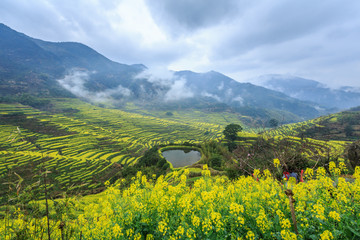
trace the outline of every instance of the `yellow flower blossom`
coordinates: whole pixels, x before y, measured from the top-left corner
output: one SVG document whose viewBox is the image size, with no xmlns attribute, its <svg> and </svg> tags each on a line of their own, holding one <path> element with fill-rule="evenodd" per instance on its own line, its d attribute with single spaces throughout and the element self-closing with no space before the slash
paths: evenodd
<svg viewBox="0 0 360 240">
<path fill-rule="evenodd" d="M 164 235 L 166 234 L 167 230 L 167 223 L 163 221 L 160 221 L 158 224 L 158 228 L 159 232 L 163 234 Z"/>
<path fill-rule="evenodd" d="M 273 159 L 273 163 L 276 168 L 280 166 L 280 160 L 278 158 L 274 158 L 276 159 Z"/>
<path fill-rule="evenodd" d="M 291 228 L 291 224 L 289 219 L 282 219 L 280 222 L 282 230 L 283 229 L 287 229 Z"/>
<path fill-rule="evenodd" d="M 252 231 L 248 231 L 246 235 L 246 239 L 249 240 L 255 240 L 255 235 Z"/>
<path fill-rule="evenodd" d="M 151 234 L 147 234 L 146 236 L 146 240 L 154 240 L 154 236 Z"/>
<path fill-rule="evenodd" d="M 313 206 L 313 210 L 312 210 L 316 215 L 316 217 L 322 220 L 325 220 L 326 219 L 324 215 L 325 209 L 323 205 L 319 203 L 318 203 Z"/>
<path fill-rule="evenodd" d="M 255 178 L 261 177 L 260 176 L 260 170 L 259 169 L 255 169 L 253 175 Z"/>
<path fill-rule="evenodd" d="M 326 175 L 326 171 L 323 167 L 319 167 L 317 170 L 317 177 L 320 178 L 325 176 Z"/>
<path fill-rule="evenodd" d="M 297 236 L 296 234 L 291 232 L 288 230 L 281 230 L 281 237 L 285 240 L 297 240 Z"/>
<path fill-rule="evenodd" d="M 257 226 L 258 226 L 263 233 L 265 233 L 271 226 L 271 222 L 267 219 L 264 209 L 261 209 L 257 218 L 256 219 Z"/>
<path fill-rule="evenodd" d="M 333 211 L 329 212 L 329 217 L 335 220 L 336 221 L 340 222 L 341 218 L 340 220 L 340 216 L 339 213 L 335 212 L 336 211 Z"/>
<path fill-rule="evenodd" d="M 312 179 L 312 178 L 314 174 L 314 173 L 313 169 L 309 168 L 306 169 L 304 174 L 307 179 Z"/>
<path fill-rule="evenodd" d="M 322 240 L 329 240 L 334 239 L 334 238 L 331 232 L 327 230 L 326 230 L 320 235 L 321 239 Z"/>
</svg>

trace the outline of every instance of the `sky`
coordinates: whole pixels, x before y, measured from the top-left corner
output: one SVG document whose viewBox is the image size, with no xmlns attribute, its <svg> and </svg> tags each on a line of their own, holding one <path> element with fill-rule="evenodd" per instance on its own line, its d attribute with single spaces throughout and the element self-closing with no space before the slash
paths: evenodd
<svg viewBox="0 0 360 240">
<path fill-rule="evenodd" d="M 172 70 L 190 70 L 198 72 L 217 71 L 229 76 L 240 82 L 256 82 L 259 75 L 278 74 L 303 77 L 321 82 L 331 87 L 344 86 L 353 86 L 360 87 L 360 0 L 328 0 L 324 1 L 300 0 L 191 0 L 39 0 L 0 0 L 0 22 L 16 30 L 32 37 L 54 42 L 71 41 L 84 43 L 112 60 L 127 64 L 141 63 L 151 68 L 162 68 Z"/>
</svg>

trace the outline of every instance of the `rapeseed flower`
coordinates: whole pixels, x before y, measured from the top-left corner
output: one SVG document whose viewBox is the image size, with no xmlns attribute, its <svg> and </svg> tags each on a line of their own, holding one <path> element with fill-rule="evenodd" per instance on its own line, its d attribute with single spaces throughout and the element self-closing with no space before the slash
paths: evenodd
<svg viewBox="0 0 360 240">
<path fill-rule="evenodd" d="M 276 168 L 280 166 L 280 160 L 278 158 L 274 158 L 276 159 L 273 159 L 273 163 Z"/>
<path fill-rule="evenodd" d="M 320 234 L 321 240 L 330 240 L 334 239 L 333 235 L 332 234 L 329 230 L 325 230 L 321 235 Z"/>
<path fill-rule="evenodd" d="M 329 217 L 335 220 L 336 221 L 340 222 L 341 218 L 340 220 L 340 214 L 334 211 L 330 211 L 332 212 L 329 212 Z"/>
</svg>

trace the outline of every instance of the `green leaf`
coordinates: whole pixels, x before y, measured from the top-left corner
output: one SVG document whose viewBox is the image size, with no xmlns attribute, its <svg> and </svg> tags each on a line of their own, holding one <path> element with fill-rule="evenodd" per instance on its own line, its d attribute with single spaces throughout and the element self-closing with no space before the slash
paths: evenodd
<svg viewBox="0 0 360 240">
<path fill-rule="evenodd" d="M 356 230 L 349 226 L 346 227 L 354 234 L 359 237 L 360 237 L 360 233 L 356 231 Z"/>
</svg>

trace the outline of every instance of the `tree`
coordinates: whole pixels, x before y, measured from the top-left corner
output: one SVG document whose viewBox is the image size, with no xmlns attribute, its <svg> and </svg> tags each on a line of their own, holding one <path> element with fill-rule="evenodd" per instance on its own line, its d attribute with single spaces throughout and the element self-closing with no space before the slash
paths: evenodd
<svg viewBox="0 0 360 240">
<path fill-rule="evenodd" d="M 213 156 L 209 159 L 209 163 L 210 167 L 215 168 L 220 168 L 222 164 L 223 161 L 221 156 L 219 155 L 215 155 Z"/>
<path fill-rule="evenodd" d="M 269 126 L 273 128 L 277 127 L 279 123 L 279 121 L 273 118 L 269 120 Z"/>
<path fill-rule="evenodd" d="M 358 142 L 353 142 L 348 148 L 347 153 L 348 157 L 351 167 L 355 169 L 355 167 L 360 165 L 360 141 L 356 141 Z"/>
<path fill-rule="evenodd" d="M 223 132 L 224 136 L 225 134 L 225 139 L 229 140 L 230 141 L 235 141 L 237 137 L 237 133 L 241 131 L 242 131 L 242 127 L 238 124 L 230 124 L 226 126 L 224 131 Z"/>
<path fill-rule="evenodd" d="M 354 131 L 353 127 L 349 124 L 349 125 L 346 126 L 344 130 L 346 135 L 346 137 L 351 137 L 352 136 Z"/>
</svg>

